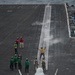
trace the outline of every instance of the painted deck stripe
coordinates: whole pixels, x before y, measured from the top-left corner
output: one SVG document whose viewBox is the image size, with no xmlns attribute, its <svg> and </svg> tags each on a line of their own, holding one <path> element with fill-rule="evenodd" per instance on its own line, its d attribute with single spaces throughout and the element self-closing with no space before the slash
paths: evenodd
<svg viewBox="0 0 75 75">
<path fill-rule="evenodd" d="M 66 12 L 67 22 L 68 26 L 69 38 L 71 38 L 71 34 L 69 22 L 69 17 L 67 7 L 66 2 L 65 4 L 65 8 Z"/>
<path fill-rule="evenodd" d="M 40 50 L 39 52 L 40 47 L 46 47 L 45 52 L 45 58 L 46 66 L 46 70 L 48 70 L 48 56 L 49 44 L 50 30 L 50 24 L 51 20 L 50 22 L 51 18 L 51 6 L 49 6 L 49 4 L 45 6 L 44 16 L 42 26 L 40 38 L 39 45 L 38 49 L 39 47 L 37 57 L 38 58 L 38 62 L 40 62 Z M 45 40 L 46 38 L 47 40 Z M 49 39 L 47 39 L 47 38 L 48 38 Z"/>
<path fill-rule="evenodd" d="M 55 74 L 53 75 L 57 75 L 58 71 L 58 69 L 57 67 Z"/>
<path fill-rule="evenodd" d="M 18 69 L 19 75 L 22 75 L 21 71 L 19 70 Z"/>
</svg>

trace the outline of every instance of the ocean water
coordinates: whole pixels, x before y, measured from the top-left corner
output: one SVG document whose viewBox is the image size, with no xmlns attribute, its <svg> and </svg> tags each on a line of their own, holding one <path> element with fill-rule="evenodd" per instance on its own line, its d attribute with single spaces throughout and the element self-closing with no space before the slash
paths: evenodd
<svg viewBox="0 0 75 75">
<path fill-rule="evenodd" d="M 54 4 L 59 4 L 66 3 L 66 2 L 70 5 L 75 5 L 75 0 L 0 0 L 0 4 L 49 4 L 47 3 Z"/>
</svg>

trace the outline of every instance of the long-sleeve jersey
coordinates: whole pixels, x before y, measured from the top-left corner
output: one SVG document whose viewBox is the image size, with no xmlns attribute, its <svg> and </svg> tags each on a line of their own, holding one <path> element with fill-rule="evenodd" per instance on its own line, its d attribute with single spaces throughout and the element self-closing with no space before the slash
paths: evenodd
<svg viewBox="0 0 75 75">
<path fill-rule="evenodd" d="M 40 48 L 40 53 L 44 53 L 45 49 L 44 48 Z"/>
<path fill-rule="evenodd" d="M 20 42 L 24 42 L 24 39 L 22 38 L 20 38 Z"/>
<path fill-rule="evenodd" d="M 29 61 L 27 59 L 25 62 L 25 67 L 29 67 Z"/>
<path fill-rule="evenodd" d="M 14 58 L 11 58 L 10 60 L 10 64 L 13 63 L 14 63 Z"/>
<path fill-rule="evenodd" d="M 17 63 L 18 61 L 18 57 L 16 56 L 14 56 L 14 63 Z"/>
<path fill-rule="evenodd" d="M 15 42 L 14 47 L 15 48 L 17 48 L 17 44 Z"/>
</svg>

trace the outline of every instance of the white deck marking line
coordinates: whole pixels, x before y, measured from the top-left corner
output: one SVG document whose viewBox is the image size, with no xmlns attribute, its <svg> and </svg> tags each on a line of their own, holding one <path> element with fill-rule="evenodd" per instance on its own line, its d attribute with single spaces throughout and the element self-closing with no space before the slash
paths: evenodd
<svg viewBox="0 0 75 75">
<path fill-rule="evenodd" d="M 57 67 L 55 74 L 53 75 L 57 75 L 58 71 L 58 69 Z"/>
<path fill-rule="evenodd" d="M 50 29 L 50 24 L 51 20 L 50 22 L 51 18 L 51 6 L 49 6 L 49 4 L 45 6 L 44 16 L 42 26 L 40 39 L 39 44 L 39 48 L 42 47 L 46 47 L 45 52 L 45 58 L 46 66 L 46 70 L 48 70 L 48 53 L 49 47 L 49 43 Z M 40 62 L 40 52 L 38 48 L 38 55 L 37 53 L 38 62 Z M 47 41 L 43 39 L 47 39 L 48 37 L 48 40 Z"/>
<path fill-rule="evenodd" d="M 19 74 L 22 75 L 21 71 L 18 69 Z"/>
<path fill-rule="evenodd" d="M 68 29 L 69 34 L 69 38 L 71 38 L 71 34 L 69 22 L 69 17 L 67 7 L 66 3 L 65 2 L 65 7 L 67 19 Z"/>
</svg>

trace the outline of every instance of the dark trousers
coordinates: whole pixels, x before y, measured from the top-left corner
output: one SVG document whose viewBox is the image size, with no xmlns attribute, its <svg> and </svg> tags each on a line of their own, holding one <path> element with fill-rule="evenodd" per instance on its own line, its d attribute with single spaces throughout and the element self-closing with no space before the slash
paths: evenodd
<svg viewBox="0 0 75 75">
<path fill-rule="evenodd" d="M 18 69 L 22 70 L 22 66 L 21 63 L 18 63 Z"/>
<path fill-rule="evenodd" d="M 40 56 L 40 60 L 43 54 L 43 56 L 44 60 L 45 58 L 45 57 L 44 53 L 41 53 Z"/>
<path fill-rule="evenodd" d="M 14 63 L 15 67 L 16 70 L 17 68 L 17 63 Z"/>
<path fill-rule="evenodd" d="M 13 71 L 14 64 L 12 63 L 10 63 L 10 69 Z"/>
<path fill-rule="evenodd" d="M 25 68 L 25 73 L 29 73 L 29 66 L 28 66 L 26 67 Z"/>
<path fill-rule="evenodd" d="M 18 54 L 17 48 L 15 48 L 15 54 Z"/>
<path fill-rule="evenodd" d="M 45 64 L 42 64 L 43 71 L 45 71 Z"/>
</svg>

